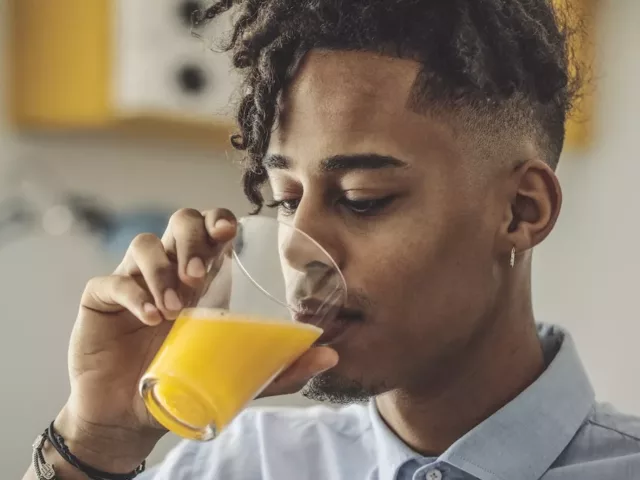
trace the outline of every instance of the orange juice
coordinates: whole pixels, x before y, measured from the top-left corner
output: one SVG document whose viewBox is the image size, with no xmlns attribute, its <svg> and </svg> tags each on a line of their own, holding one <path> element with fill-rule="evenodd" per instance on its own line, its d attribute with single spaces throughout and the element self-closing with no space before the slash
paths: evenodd
<svg viewBox="0 0 640 480">
<path fill-rule="evenodd" d="M 160 423 L 173 432 L 186 438 L 206 440 L 212 438 L 230 422 L 275 376 L 307 350 L 322 333 L 320 328 L 300 323 L 268 320 L 241 316 L 227 311 L 208 309 L 189 309 L 180 315 L 142 380 L 141 387 L 148 409 Z"/>
</svg>

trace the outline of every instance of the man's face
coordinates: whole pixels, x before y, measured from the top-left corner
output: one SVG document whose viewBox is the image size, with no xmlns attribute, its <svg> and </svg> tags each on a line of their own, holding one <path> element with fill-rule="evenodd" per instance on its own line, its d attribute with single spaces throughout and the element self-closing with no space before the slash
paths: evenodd
<svg viewBox="0 0 640 480">
<path fill-rule="evenodd" d="M 449 127 L 435 118 L 413 112 L 405 105 L 419 66 L 414 62 L 355 52 L 311 52 L 284 97 L 279 124 L 273 134 L 265 161 L 275 201 L 283 202 L 278 215 L 313 237 L 331 254 L 342 270 L 349 290 L 344 330 L 331 344 L 341 357 L 338 366 L 313 381 L 310 390 L 336 400 L 355 399 L 397 388 L 419 389 L 443 379 L 463 360 L 466 352 L 485 328 L 497 296 L 495 236 L 503 211 L 488 181 L 477 181 L 479 164 L 467 158 Z"/>
</svg>

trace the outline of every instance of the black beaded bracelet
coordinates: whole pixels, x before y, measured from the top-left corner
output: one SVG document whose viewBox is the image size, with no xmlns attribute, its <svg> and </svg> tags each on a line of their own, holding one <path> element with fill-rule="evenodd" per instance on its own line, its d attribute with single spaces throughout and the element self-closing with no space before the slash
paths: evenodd
<svg viewBox="0 0 640 480">
<path fill-rule="evenodd" d="M 146 460 L 133 471 L 125 474 L 117 474 L 101 471 L 83 462 L 71 453 L 63 438 L 55 429 L 53 421 L 45 432 L 48 440 L 62 458 L 68 463 L 84 474 L 92 480 L 132 480 L 145 470 Z"/>
</svg>

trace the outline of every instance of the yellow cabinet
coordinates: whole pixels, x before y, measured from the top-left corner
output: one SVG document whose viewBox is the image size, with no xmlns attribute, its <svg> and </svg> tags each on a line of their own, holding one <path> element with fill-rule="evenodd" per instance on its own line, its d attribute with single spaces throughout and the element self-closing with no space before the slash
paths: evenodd
<svg viewBox="0 0 640 480">
<path fill-rule="evenodd" d="M 595 76 L 592 70 L 594 68 L 596 23 L 599 0 L 553 0 L 557 7 L 562 8 L 568 4 L 572 7 L 570 11 L 577 16 L 575 18 L 569 17 L 570 23 L 571 37 L 574 41 L 573 49 L 575 54 L 575 59 L 580 65 L 582 69 L 581 73 L 583 82 L 583 87 L 572 113 L 567 123 L 566 142 L 567 147 L 572 148 L 583 149 L 590 145 L 593 135 L 593 118 L 595 111 L 595 99 L 593 93 L 595 88 L 592 82 Z"/>
<path fill-rule="evenodd" d="M 11 117 L 16 127 L 25 130 L 116 130 L 189 139 L 196 138 L 220 145 L 226 145 L 234 124 L 229 101 L 238 82 L 227 55 L 213 52 L 190 34 L 189 14 L 200 2 L 181 0 L 11 0 L 9 5 L 11 34 L 8 71 L 11 79 L 10 97 Z"/>
</svg>

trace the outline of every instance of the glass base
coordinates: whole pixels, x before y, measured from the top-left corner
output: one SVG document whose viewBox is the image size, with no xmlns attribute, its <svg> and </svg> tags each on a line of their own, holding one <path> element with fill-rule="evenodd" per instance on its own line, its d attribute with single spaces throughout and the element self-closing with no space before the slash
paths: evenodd
<svg viewBox="0 0 640 480">
<path fill-rule="evenodd" d="M 186 439 L 201 441 L 209 441 L 215 439 L 218 433 L 215 421 L 215 410 L 196 392 L 178 380 L 167 377 L 160 379 L 152 377 L 144 377 L 140 383 L 140 393 L 149 411 L 159 423 L 172 432 Z"/>
</svg>

